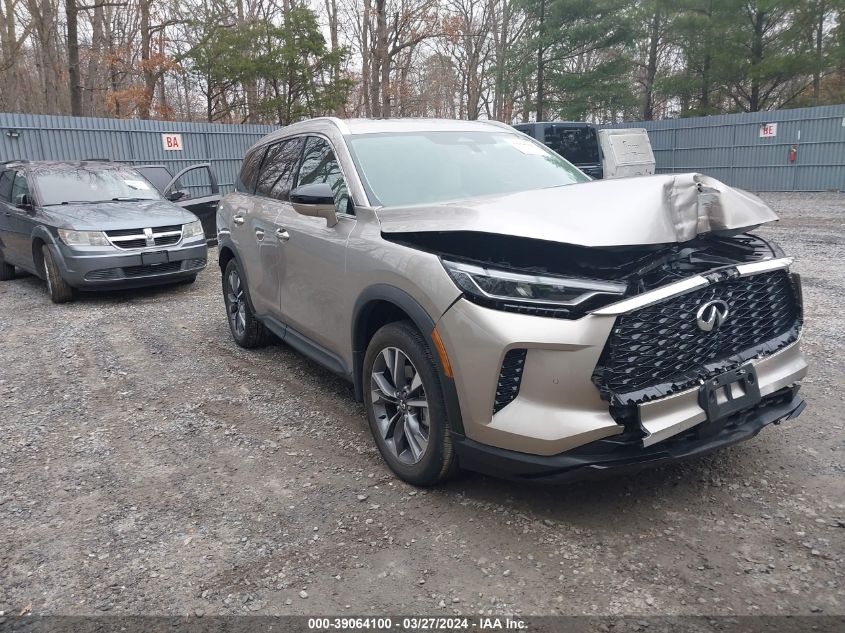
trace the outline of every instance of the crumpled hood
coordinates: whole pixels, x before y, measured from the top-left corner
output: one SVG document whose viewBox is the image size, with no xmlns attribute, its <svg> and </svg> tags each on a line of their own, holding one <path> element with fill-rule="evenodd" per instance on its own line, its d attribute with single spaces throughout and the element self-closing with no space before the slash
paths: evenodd
<svg viewBox="0 0 845 633">
<path fill-rule="evenodd" d="M 97 231 L 139 228 L 147 228 L 188 223 L 198 219 L 193 214 L 166 200 L 153 200 L 133 202 L 111 202 L 83 204 L 56 205 L 42 208 L 43 212 L 54 219 L 56 226 L 68 229 Z"/>
<path fill-rule="evenodd" d="M 777 220 L 777 215 L 758 197 L 698 173 L 687 173 L 605 180 L 540 190 L 536 190 L 436 205 L 379 209 L 377 213 L 383 233 L 398 233 L 444 231 L 467 231 L 501 234 L 593 247 L 658 244 L 688 241 L 703 233 L 722 231 L 736 232 Z"/>
</svg>

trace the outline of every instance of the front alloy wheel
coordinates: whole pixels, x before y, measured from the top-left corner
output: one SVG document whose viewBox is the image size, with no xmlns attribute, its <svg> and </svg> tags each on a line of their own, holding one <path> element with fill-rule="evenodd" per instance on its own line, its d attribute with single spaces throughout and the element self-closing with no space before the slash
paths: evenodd
<svg viewBox="0 0 845 633">
<path fill-rule="evenodd" d="M 396 347 L 385 347 L 376 358 L 371 375 L 372 400 L 376 422 L 386 445 L 397 458 L 405 463 L 414 464 L 420 461 L 428 445 L 430 430 L 428 416 L 429 406 L 421 376 L 407 355 Z"/>
<path fill-rule="evenodd" d="M 457 472 L 457 466 L 439 372 L 428 345 L 419 330 L 409 321 L 388 323 L 378 330 L 370 340 L 364 360 L 364 397 L 371 431 L 381 454 L 392 470 L 403 480 L 414 485 L 429 486 L 443 482 Z"/>
</svg>

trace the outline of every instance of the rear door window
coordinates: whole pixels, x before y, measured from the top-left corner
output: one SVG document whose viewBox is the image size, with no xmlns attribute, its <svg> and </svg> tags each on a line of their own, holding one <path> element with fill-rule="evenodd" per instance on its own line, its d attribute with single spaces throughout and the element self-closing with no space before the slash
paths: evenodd
<svg viewBox="0 0 845 633">
<path fill-rule="evenodd" d="M 303 140 L 300 136 L 279 142 L 268 147 L 266 155 L 261 165 L 257 181 L 256 194 L 281 200 L 287 200 L 292 187 L 302 148 Z"/>
</svg>

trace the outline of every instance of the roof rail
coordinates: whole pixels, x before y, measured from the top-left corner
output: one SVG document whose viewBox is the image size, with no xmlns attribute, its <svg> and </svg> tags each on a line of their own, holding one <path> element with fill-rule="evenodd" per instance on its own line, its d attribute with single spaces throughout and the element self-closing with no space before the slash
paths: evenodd
<svg viewBox="0 0 845 633">
<path fill-rule="evenodd" d="M 26 159 L 11 159 L 13 160 L 0 161 L 0 164 L 7 165 L 5 164 L 20 163 L 29 163 L 30 161 Z"/>
<path fill-rule="evenodd" d="M 82 162 L 113 162 L 111 158 L 84 158 Z"/>
</svg>

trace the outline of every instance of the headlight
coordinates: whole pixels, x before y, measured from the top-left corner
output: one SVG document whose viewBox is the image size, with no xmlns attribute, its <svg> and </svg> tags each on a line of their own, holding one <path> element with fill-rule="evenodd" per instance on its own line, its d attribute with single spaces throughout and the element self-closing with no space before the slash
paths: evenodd
<svg viewBox="0 0 845 633">
<path fill-rule="evenodd" d="M 465 292 L 468 298 L 484 305 L 505 309 L 521 307 L 536 308 L 538 313 L 551 312 L 550 316 L 573 317 L 580 316 L 577 308 L 596 296 L 603 295 L 615 298 L 623 297 L 627 288 L 627 284 L 597 280 L 579 279 L 545 275 L 535 275 L 495 269 L 471 264 L 442 260 L 443 265 L 458 287 Z"/>
<path fill-rule="evenodd" d="M 183 239 L 199 236 L 203 236 L 204 232 L 201 221 L 198 220 L 193 222 L 183 225 L 182 230 L 182 235 Z"/>
<path fill-rule="evenodd" d="M 69 246 L 108 246 L 109 242 L 104 233 L 99 231 L 79 231 L 62 229 L 58 229 L 59 236 L 64 243 Z"/>
</svg>

